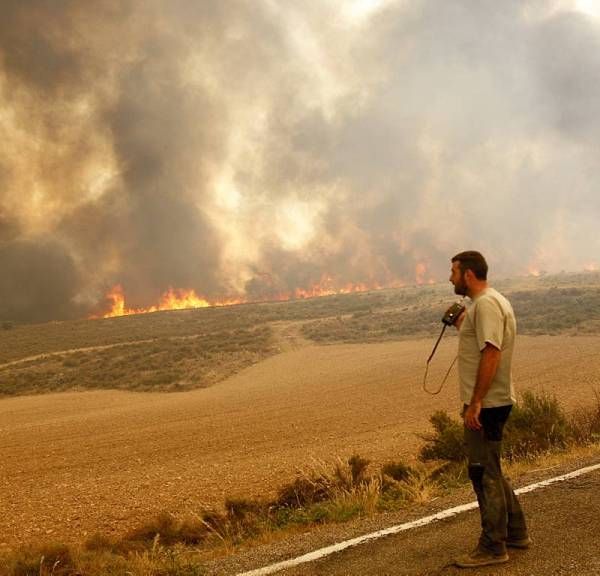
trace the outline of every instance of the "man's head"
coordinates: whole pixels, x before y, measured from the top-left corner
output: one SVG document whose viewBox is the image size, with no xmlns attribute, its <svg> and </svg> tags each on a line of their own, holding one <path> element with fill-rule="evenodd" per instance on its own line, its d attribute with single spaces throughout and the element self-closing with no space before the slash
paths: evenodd
<svg viewBox="0 0 600 576">
<path fill-rule="evenodd" d="M 465 251 L 456 255 L 451 259 L 452 265 L 451 274 L 449 280 L 454 286 L 455 293 L 463 296 L 467 295 L 471 297 L 478 293 L 487 286 L 487 276 L 488 266 L 486 261 L 482 254 L 476 251 Z"/>
</svg>

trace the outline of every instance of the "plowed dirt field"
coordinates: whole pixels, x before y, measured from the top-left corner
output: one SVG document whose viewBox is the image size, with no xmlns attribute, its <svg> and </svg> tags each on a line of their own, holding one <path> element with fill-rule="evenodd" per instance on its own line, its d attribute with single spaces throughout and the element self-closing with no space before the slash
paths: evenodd
<svg viewBox="0 0 600 576">
<path fill-rule="evenodd" d="M 44 539 L 77 540 L 97 531 L 116 535 L 163 510 L 186 514 L 207 506 L 219 506 L 225 497 L 270 494 L 314 459 L 328 459 L 357 453 L 376 462 L 400 458 L 413 458 L 421 442 L 417 434 L 428 431 L 428 418 L 437 408 L 457 412 L 459 405 L 454 374 L 438 397 L 427 396 L 421 389 L 423 363 L 433 342 L 426 340 L 363 345 L 304 346 L 274 356 L 213 387 L 184 393 L 150 394 L 120 392 L 79 392 L 0 399 L 0 544 L 8 545 Z M 600 390 L 599 337 L 554 337 L 523 337 L 519 338 L 514 367 L 518 389 L 544 389 L 556 395 L 567 409 L 595 401 L 593 390 Z M 432 369 L 432 388 L 452 360 L 457 342 L 451 337 L 445 341 Z"/>
</svg>

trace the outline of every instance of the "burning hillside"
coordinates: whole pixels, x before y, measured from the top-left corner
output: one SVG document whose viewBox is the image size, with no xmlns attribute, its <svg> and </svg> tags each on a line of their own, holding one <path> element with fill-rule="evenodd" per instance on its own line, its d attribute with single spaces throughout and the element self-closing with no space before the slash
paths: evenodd
<svg viewBox="0 0 600 576">
<path fill-rule="evenodd" d="M 128 307 L 126 301 L 126 295 L 121 285 L 114 286 L 105 297 L 110 308 L 95 317 L 102 317 L 106 318 L 137 314 L 151 313 L 159 311 L 228 306 L 261 301 L 283 301 L 312 298 L 341 294 L 347 294 L 365 292 L 387 288 L 395 288 L 404 286 L 408 282 L 398 281 L 392 281 L 382 284 L 375 281 L 360 283 L 340 283 L 328 276 L 323 276 L 320 281 L 306 288 L 297 288 L 292 290 L 266 295 L 262 298 L 255 298 L 244 296 L 221 298 L 211 298 L 199 295 L 192 289 L 178 289 L 170 288 L 162 294 L 157 304 L 145 307 Z M 418 285 L 434 283 L 434 279 L 428 275 L 427 266 L 423 263 L 419 263 L 416 267 L 413 283 Z"/>
</svg>

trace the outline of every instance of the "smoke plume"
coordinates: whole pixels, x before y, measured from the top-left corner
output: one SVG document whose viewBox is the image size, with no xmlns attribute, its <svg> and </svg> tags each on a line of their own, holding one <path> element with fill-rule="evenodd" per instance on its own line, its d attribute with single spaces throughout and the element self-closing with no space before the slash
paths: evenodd
<svg viewBox="0 0 600 576">
<path fill-rule="evenodd" d="M 69 0 L 3 0 L 0 31 L 0 319 L 35 321 L 80 317 L 102 311 L 108 289 L 120 283 L 131 306 L 151 306 L 169 287 L 191 289 L 210 299 L 232 296 L 260 299 L 325 282 L 335 288 L 350 284 L 372 286 L 445 280 L 451 255 L 465 249 L 480 249 L 488 258 L 493 276 L 594 268 L 600 263 L 600 198 L 594 185 L 600 176 L 600 16 L 567 1 L 450 2 L 387 0 L 290 1 L 102 0 L 88 4 Z"/>
</svg>

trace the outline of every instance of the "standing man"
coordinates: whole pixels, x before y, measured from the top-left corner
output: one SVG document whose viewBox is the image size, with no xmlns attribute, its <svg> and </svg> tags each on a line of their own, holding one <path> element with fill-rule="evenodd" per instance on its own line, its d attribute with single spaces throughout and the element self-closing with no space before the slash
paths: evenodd
<svg viewBox="0 0 600 576">
<path fill-rule="evenodd" d="M 469 297 L 472 303 L 455 322 L 459 333 L 458 367 L 461 399 L 464 405 L 463 412 L 465 440 L 469 476 L 478 499 L 482 530 L 477 547 L 469 554 L 459 557 L 455 562 L 458 567 L 476 567 L 508 562 L 507 547 L 526 548 L 531 544 L 522 510 L 513 490 L 501 472 L 501 449 L 502 433 L 515 399 L 511 370 L 511 364 L 516 333 L 516 322 L 512 307 L 507 299 L 487 283 L 488 266 L 483 256 L 477 251 L 466 251 L 453 256 L 450 279 L 456 294 Z"/>
</svg>

